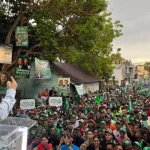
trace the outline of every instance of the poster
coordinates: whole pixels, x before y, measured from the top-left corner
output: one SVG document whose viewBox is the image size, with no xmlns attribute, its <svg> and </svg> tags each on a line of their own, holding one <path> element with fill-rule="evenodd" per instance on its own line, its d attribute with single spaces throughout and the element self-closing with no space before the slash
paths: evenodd
<svg viewBox="0 0 150 150">
<path fill-rule="evenodd" d="M 57 107 L 62 106 L 62 97 L 49 97 L 49 105 L 52 106 L 53 106 Z"/>
<path fill-rule="evenodd" d="M 22 110 L 33 109 L 35 108 L 35 100 L 33 99 L 24 99 L 20 100 L 20 107 Z"/>
<path fill-rule="evenodd" d="M 70 78 L 58 78 L 58 86 L 57 91 L 59 94 L 63 93 L 64 95 L 68 95 L 70 92 Z"/>
<path fill-rule="evenodd" d="M 10 80 L 10 74 L 7 72 L 0 72 L 0 99 L 1 99 L 5 96 L 7 88 L 7 81 Z"/>
<path fill-rule="evenodd" d="M 52 77 L 50 68 L 49 61 L 45 60 L 41 60 L 37 58 L 35 58 L 35 70 L 36 68 L 35 74 L 35 78 L 38 79 L 50 79 Z"/>
<path fill-rule="evenodd" d="M 31 66 L 30 65 L 30 61 L 29 57 L 25 56 L 19 56 L 17 63 L 16 69 L 15 78 L 22 78 L 20 77 L 30 78 L 30 70 Z"/>
<path fill-rule="evenodd" d="M 79 85 L 75 85 L 75 87 L 79 95 L 83 95 L 84 93 L 83 84 Z"/>
<path fill-rule="evenodd" d="M 12 60 L 12 46 L 10 45 L 0 45 L 0 63 L 9 64 L 11 64 Z"/>
<path fill-rule="evenodd" d="M 26 26 L 18 26 L 16 29 L 15 35 L 16 45 L 17 46 L 23 46 L 21 47 L 25 46 L 28 46 L 28 27 Z"/>
</svg>

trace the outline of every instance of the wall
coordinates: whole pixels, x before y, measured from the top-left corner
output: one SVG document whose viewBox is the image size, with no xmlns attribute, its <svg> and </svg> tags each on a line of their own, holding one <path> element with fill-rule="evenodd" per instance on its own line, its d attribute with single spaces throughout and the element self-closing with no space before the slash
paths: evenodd
<svg viewBox="0 0 150 150">
<path fill-rule="evenodd" d="M 99 82 L 96 82 L 92 83 L 84 83 L 83 85 L 84 89 L 84 93 L 87 93 L 90 89 L 91 92 L 95 92 L 95 91 L 99 90 Z"/>
</svg>

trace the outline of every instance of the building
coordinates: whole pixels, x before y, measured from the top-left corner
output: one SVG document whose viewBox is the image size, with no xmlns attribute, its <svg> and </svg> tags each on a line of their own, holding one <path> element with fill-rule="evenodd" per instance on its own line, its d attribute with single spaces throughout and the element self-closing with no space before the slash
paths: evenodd
<svg viewBox="0 0 150 150">
<path fill-rule="evenodd" d="M 114 81 L 115 79 L 115 84 L 122 85 L 122 86 L 130 84 L 134 80 L 135 72 L 135 66 L 131 63 L 133 62 L 128 61 L 124 59 L 123 59 L 121 63 L 119 61 L 119 64 L 113 64 L 114 66 L 113 75 Z"/>
<path fill-rule="evenodd" d="M 18 85 L 18 89 L 22 98 L 34 98 L 42 91 L 46 89 L 50 89 L 54 86 L 57 90 L 58 78 L 62 77 L 69 78 L 70 78 L 71 82 L 70 88 L 70 92 L 73 93 L 75 88 L 75 86 L 73 85 L 79 84 L 83 84 L 84 92 L 85 93 L 87 93 L 89 91 L 93 92 L 100 89 L 99 88 L 100 79 L 94 75 L 89 73 L 86 71 L 77 66 L 65 63 L 64 63 L 54 62 L 56 63 L 51 63 L 50 65 L 52 76 L 52 78 L 50 79 L 35 79 L 35 68 L 34 63 L 32 64 L 31 69 L 30 75 L 30 79 L 17 79 Z"/>
<path fill-rule="evenodd" d="M 136 77 L 138 81 L 141 81 L 142 78 L 148 78 L 149 76 L 149 72 L 144 69 L 144 65 L 137 65 L 136 67 L 135 74 L 136 72 Z"/>
</svg>

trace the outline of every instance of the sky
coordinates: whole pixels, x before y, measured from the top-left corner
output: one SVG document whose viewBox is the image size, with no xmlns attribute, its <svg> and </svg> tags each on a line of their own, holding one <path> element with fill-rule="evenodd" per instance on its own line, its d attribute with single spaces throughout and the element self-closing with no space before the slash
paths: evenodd
<svg viewBox="0 0 150 150">
<path fill-rule="evenodd" d="M 113 42 L 115 52 L 117 48 L 122 48 L 121 52 L 122 56 L 126 59 L 130 59 L 132 62 L 137 63 L 148 61 L 150 61 L 150 0 L 108 0 L 109 4 L 108 7 L 108 11 L 111 11 L 113 20 L 120 20 L 124 27 L 122 28 L 123 36 L 120 37 Z"/>
</svg>

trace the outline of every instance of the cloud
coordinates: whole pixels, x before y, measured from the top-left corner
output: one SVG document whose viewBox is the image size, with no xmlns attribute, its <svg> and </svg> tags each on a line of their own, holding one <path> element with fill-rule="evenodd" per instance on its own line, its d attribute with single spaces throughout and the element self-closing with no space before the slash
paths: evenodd
<svg viewBox="0 0 150 150">
<path fill-rule="evenodd" d="M 150 23 L 150 10 L 149 8 L 150 4 L 150 0 L 143 0 L 145 1 L 139 0 L 107 0 L 109 1 L 109 5 L 108 10 L 112 12 L 113 21 L 114 20 L 120 20 L 121 22 L 124 26 L 122 32 L 123 30 L 123 36 L 118 39 L 114 41 L 114 49 L 119 48 L 117 47 L 122 48 L 122 56 L 128 59 L 132 59 L 134 61 L 143 61 L 147 60 L 150 54 L 150 31 L 149 27 Z"/>
</svg>

